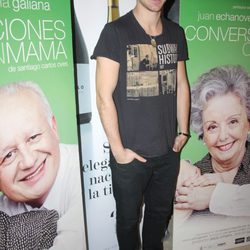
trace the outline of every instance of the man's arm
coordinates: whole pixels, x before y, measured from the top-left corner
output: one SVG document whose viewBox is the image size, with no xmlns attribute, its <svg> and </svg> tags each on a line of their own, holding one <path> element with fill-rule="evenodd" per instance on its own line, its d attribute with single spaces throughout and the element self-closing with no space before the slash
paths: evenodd
<svg viewBox="0 0 250 250">
<path fill-rule="evenodd" d="M 177 71 L 177 119 L 178 123 L 179 131 L 186 134 L 189 134 L 189 122 L 190 100 L 190 91 L 186 73 L 185 63 L 184 61 L 180 61 L 178 62 Z M 181 150 L 181 149 L 187 141 L 188 137 L 182 134 L 180 134 L 180 135 L 176 137 L 174 147 L 173 145 L 173 150 L 177 152 Z"/>
<path fill-rule="evenodd" d="M 96 98 L 97 106 L 101 121 L 108 139 L 112 152 L 115 158 L 118 163 L 128 163 L 135 159 L 145 162 L 145 159 L 129 149 L 123 147 L 119 131 L 117 111 L 113 99 L 113 93 L 117 84 L 120 64 L 119 63 L 110 59 L 102 57 L 97 57 L 96 78 Z"/>
</svg>

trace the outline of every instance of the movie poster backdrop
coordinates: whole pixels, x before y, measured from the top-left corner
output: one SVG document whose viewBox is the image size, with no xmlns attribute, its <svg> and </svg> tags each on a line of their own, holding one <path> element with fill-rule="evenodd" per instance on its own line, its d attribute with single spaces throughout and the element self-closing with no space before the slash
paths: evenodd
<svg viewBox="0 0 250 250">
<path fill-rule="evenodd" d="M 188 1 L 180 0 L 180 23 L 185 30 L 189 51 L 189 55 L 190 59 L 187 63 L 187 71 L 191 87 L 192 88 L 199 76 L 215 67 L 234 65 L 233 66 L 239 65 L 250 74 L 250 6 L 249 2 L 240 0 L 204 1 L 192 0 Z M 185 249 L 189 250 L 212 249 L 226 249 L 249 245 L 250 243 L 250 217 L 237 214 L 229 216 L 223 214 L 219 215 L 208 211 L 196 211 L 188 210 L 184 211 L 174 210 L 173 250 Z M 199 140 L 198 135 L 192 131 L 192 135 L 185 148 L 182 153 L 182 159 L 188 160 L 192 165 L 202 159 L 208 152 L 207 146 L 203 140 Z M 236 201 L 234 206 L 239 206 L 237 211 L 243 211 L 243 207 L 240 207 L 241 200 L 245 200 L 245 209 L 249 211 L 249 195 L 250 189 L 248 184 L 242 187 L 247 190 L 247 194 L 243 197 L 240 195 L 234 198 Z M 225 145 L 224 148 L 230 151 L 231 145 L 237 140 L 231 136 L 227 141 L 227 149 Z M 225 190 L 218 202 L 222 202 L 224 196 L 230 196 L 230 191 Z M 245 166 L 246 176 L 249 170 L 249 159 Z M 229 138 L 229 133 L 224 126 L 222 133 L 226 133 Z M 226 104 L 221 103 L 221 106 L 228 111 Z M 244 182 L 250 183 L 248 180 Z"/>
<path fill-rule="evenodd" d="M 72 17 L 71 13 L 72 1 L 68 0 L 63 2 L 59 0 L 43 0 L 39 1 L 21 0 L 0 0 L 0 85 L 5 84 L 22 81 L 31 81 L 39 85 L 46 96 L 51 106 L 53 112 L 56 118 L 60 142 L 66 144 L 78 144 L 77 112 L 73 56 L 72 33 Z M 78 190 L 82 190 L 80 186 Z M 84 222 L 82 222 L 84 228 Z"/>
</svg>

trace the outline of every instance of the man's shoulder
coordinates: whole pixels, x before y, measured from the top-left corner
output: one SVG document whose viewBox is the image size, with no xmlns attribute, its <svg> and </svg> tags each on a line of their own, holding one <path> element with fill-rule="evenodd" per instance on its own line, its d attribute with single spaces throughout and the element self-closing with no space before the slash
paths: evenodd
<svg viewBox="0 0 250 250">
<path fill-rule="evenodd" d="M 129 27 L 133 17 L 132 15 L 132 11 L 129 12 L 115 20 L 110 22 L 105 25 L 106 27 L 107 28 L 121 30 L 124 28 L 127 30 L 128 26 Z"/>
<path fill-rule="evenodd" d="M 182 31 L 183 29 L 179 24 L 167 18 L 163 18 L 164 26 L 169 29 L 177 31 Z"/>
</svg>

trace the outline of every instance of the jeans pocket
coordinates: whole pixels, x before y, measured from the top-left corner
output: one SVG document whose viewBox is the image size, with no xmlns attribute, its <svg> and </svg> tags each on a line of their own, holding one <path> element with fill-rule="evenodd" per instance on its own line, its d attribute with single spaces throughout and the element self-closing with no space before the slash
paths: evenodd
<svg viewBox="0 0 250 250">
<path fill-rule="evenodd" d="M 127 168 L 132 167 L 136 165 L 137 165 L 138 160 L 137 159 L 133 159 L 131 162 L 125 163 L 119 163 L 116 161 L 115 160 L 115 165 L 113 166 L 120 168 Z"/>
</svg>

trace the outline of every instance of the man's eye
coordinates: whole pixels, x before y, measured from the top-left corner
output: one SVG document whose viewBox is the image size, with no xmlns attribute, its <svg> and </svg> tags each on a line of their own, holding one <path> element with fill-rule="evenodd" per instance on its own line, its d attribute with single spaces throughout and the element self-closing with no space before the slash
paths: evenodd
<svg viewBox="0 0 250 250">
<path fill-rule="evenodd" d="M 14 153 L 10 152 L 5 156 L 5 159 L 11 158 L 11 157 L 13 154 Z"/>
<path fill-rule="evenodd" d="M 30 143 L 31 142 L 38 141 L 40 139 L 41 135 L 42 134 L 36 134 L 34 135 L 29 138 Z"/>
<path fill-rule="evenodd" d="M 17 150 L 12 150 L 14 151 L 11 151 L 7 154 L 6 155 L 3 159 L 1 163 L 1 164 L 6 165 L 10 164 L 14 159 L 15 159 Z"/>
</svg>

